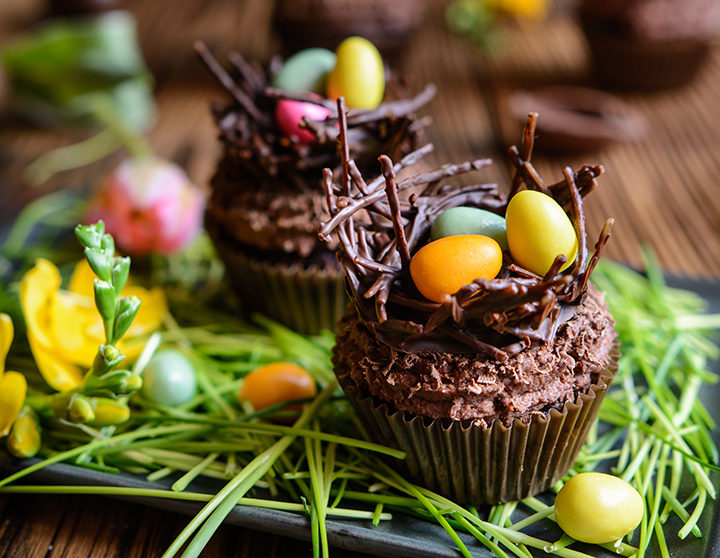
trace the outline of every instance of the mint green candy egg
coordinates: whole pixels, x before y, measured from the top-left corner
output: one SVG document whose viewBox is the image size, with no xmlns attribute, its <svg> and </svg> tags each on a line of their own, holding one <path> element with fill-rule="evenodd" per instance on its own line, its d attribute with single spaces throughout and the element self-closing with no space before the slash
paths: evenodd
<svg viewBox="0 0 720 558">
<path fill-rule="evenodd" d="M 186 403 L 197 394 L 197 382 L 195 369 L 189 360 L 181 353 L 172 349 L 164 349 L 157 352 L 147 365 L 142 375 L 143 381 L 142 394 L 146 399 L 164 406 L 176 406 Z"/>
<path fill-rule="evenodd" d="M 442 212 L 434 221 L 431 228 L 431 241 L 450 236 L 474 234 L 487 236 L 494 239 L 500 246 L 502 250 L 508 250 L 508 245 L 505 219 L 501 216 L 486 210 L 470 207 L 455 207 Z"/>
<path fill-rule="evenodd" d="M 334 68 L 336 64 L 336 56 L 334 52 L 321 48 L 310 48 L 299 52 L 289 57 L 280 70 L 272 79 L 272 86 L 279 89 L 290 92 L 306 91 L 324 95 L 328 75 Z"/>
</svg>

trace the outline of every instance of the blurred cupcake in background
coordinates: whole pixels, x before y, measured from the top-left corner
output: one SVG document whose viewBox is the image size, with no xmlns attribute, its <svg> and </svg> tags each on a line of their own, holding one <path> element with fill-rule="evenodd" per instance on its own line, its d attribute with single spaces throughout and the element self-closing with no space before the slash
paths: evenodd
<svg viewBox="0 0 720 558">
<path fill-rule="evenodd" d="M 342 40 L 349 36 L 360 36 L 369 40 L 381 51 L 385 53 L 393 51 L 403 46 L 422 22 L 426 9 L 425 0 L 395 0 L 391 2 L 384 0 L 277 0 L 274 18 L 274 24 L 288 52 L 295 52 L 302 49 L 312 47 L 336 48 Z"/>
<path fill-rule="evenodd" d="M 658 89 L 682 86 L 692 81 L 709 57 L 712 46 L 720 35 L 720 3 L 716 0 L 583 0 L 580 7 L 580 20 L 593 55 L 597 77 L 606 86 L 643 90 Z"/>
</svg>

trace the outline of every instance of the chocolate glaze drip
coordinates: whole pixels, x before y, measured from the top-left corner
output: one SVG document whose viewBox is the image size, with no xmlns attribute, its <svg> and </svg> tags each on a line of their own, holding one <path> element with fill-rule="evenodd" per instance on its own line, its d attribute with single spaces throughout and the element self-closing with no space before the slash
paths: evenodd
<svg viewBox="0 0 720 558">
<path fill-rule="evenodd" d="M 453 353 L 483 353 L 502 361 L 530 346 L 545 343 L 553 339 L 559 325 L 569 319 L 588 291 L 588 280 L 611 233 L 613 219 L 606 221 L 591 258 L 588 253 L 582 198 L 597 186 L 596 178 L 604 171 L 601 166 L 584 166 L 575 173 L 569 168 L 563 169 L 564 180 L 547 186 L 530 162 L 537 115 L 533 112 L 528 118 L 523 135 L 522 151 L 516 147 L 510 148 L 510 157 L 515 169 L 509 198 L 500 193 L 496 184 L 476 184 L 458 187 L 439 184 L 443 179 L 489 166 L 490 160 L 469 161 L 459 165 L 450 165 L 400 181 L 396 180 L 396 168 L 389 157 L 381 156 L 382 175 L 366 184 L 351 160 L 343 160 L 342 187 L 334 184 L 332 170 L 324 169 L 324 182 L 330 219 L 319 226 L 319 238 L 329 242 L 334 231 L 340 242 L 338 257 L 346 273 L 346 285 L 359 317 L 380 341 L 399 351 L 413 353 L 431 350 Z M 428 301 L 415 288 L 409 272 L 409 262 L 412 255 L 428 241 L 432 223 L 439 214 L 452 207 L 472 206 L 504 215 L 509 199 L 524 187 L 550 195 L 564 208 L 574 226 L 579 246 L 575 263 L 563 273 L 559 272 L 566 259 L 560 254 L 544 278 L 520 267 L 506 250 L 504 257 L 506 264 L 496 279 L 477 279 L 440 303 Z M 341 148 L 347 153 L 347 122 L 343 99 L 338 99 Z M 424 185 L 424 190 L 407 201 L 399 200 L 398 191 Z M 360 210 L 368 211 L 372 219 L 362 221 L 352 218 Z M 417 151 L 405 159 L 415 159 Z"/>
</svg>

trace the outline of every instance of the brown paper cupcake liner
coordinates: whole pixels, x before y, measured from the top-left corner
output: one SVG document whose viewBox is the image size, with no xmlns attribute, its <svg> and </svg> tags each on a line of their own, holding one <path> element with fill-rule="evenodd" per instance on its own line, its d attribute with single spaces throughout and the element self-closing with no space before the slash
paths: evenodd
<svg viewBox="0 0 720 558">
<path fill-rule="evenodd" d="M 298 332 L 313 335 L 323 330 L 333 331 L 337 322 L 344 312 L 348 301 L 344 284 L 344 276 L 341 270 L 312 265 L 306 268 L 299 264 L 274 263 L 257 260 L 222 244 L 216 241 L 216 247 L 220 256 L 223 260 L 233 288 L 240 298 L 244 309 L 248 313 L 259 312 Z"/>
<path fill-rule="evenodd" d="M 388 404 L 349 385 L 343 386 L 350 402 L 365 425 L 379 443 L 399 449 L 407 454 L 405 460 L 398 460 L 397 464 L 408 479 L 459 503 L 477 505 L 516 501 L 539 493 L 549 488 L 565 475 L 573 464 L 597 415 L 601 402 L 618 368 L 619 346 L 611 353 L 611 361 L 595 383 L 573 403 L 567 403 L 561 411 L 551 410 L 547 416 L 534 415 L 528 425 L 517 419 L 508 428 L 497 419 L 488 427 L 425 418 L 411 413 L 392 409 Z"/>
<path fill-rule="evenodd" d="M 583 22 L 583 29 L 594 58 L 597 76 L 605 84 L 616 87 L 640 90 L 647 90 L 679 87 L 691 82 L 709 57 L 712 49 L 708 42 L 694 39 L 676 40 L 662 42 L 617 36 L 598 28 L 591 22 Z"/>
</svg>

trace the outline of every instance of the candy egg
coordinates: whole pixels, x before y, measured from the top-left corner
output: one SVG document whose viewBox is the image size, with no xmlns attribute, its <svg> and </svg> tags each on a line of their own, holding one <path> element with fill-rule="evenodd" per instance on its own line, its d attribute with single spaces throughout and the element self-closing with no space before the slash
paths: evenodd
<svg viewBox="0 0 720 558">
<path fill-rule="evenodd" d="M 454 294 L 463 286 L 478 278 L 491 279 L 497 275 L 502 265 L 502 252 L 498 243 L 490 237 L 479 235 L 457 235 L 438 239 L 424 246 L 415 254 L 410 263 L 410 274 L 418 290 L 427 298 L 435 302 L 441 302 L 446 295 Z"/>
<path fill-rule="evenodd" d="M 444 237 L 467 234 L 483 235 L 494 239 L 504 251 L 508 249 L 505 219 L 501 216 L 486 210 L 472 207 L 455 207 L 442 212 L 433 222 L 431 230 L 431 239 L 436 240 Z"/>
<path fill-rule="evenodd" d="M 142 375 L 143 380 L 142 395 L 149 400 L 165 406 L 174 406 L 184 404 L 197 394 L 197 382 L 195 369 L 188 359 L 180 352 L 170 349 L 163 349 L 155 354 L 149 362 Z"/>
<path fill-rule="evenodd" d="M 641 496 L 630 484 L 619 478 L 611 475 L 590 472 L 577 475 L 564 484 L 555 501 L 555 518 L 559 526 L 571 537 L 582 542 L 601 544 L 617 541 L 629 533 L 638 526 L 643 516 L 644 505 Z"/>
<path fill-rule="evenodd" d="M 288 58 L 271 82 L 273 87 L 287 91 L 306 91 L 321 94 L 325 93 L 328 75 L 336 65 L 336 56 L 334 52 L 323 48 L 310 48 L 296 53 Z"/>
<path fill-rule="evenodd" d="M 317 391 L 316 384 L 312 376 L 304 369 L 296 364 L 288 362 L 276 362 L 259 367 L 246 376 L 238 395 L 239 400 L 248 400 L 256 411 L 270 406 L 292 400 L 313 397 Z"/>
<path fill-rule="evenodd" d="M 333 99 L 343 96 L 348 108 L 374 109 L 382 102 L 385 86 L 385 76 L 384 67 L 381 55 L 371 42 L 361 37 L 351 37 L 344 40 L 336 49 L 337 61 L 335 67 L 328 77 L 327 90 L 327 96 Z"/>
<path fill-rule="evenodd" d="M 288 136 L 295 136 L 300 143 L 309 143 L 315 141 L 315 137 L 309 130 L 300 127 L 303 117 L 307 116 L 309 119 L 321 121 L 325 120 L 330 112 L 327 108 L 312 103 L 302 102 L 285 99 L 280 99 L 276 105 L 275 116 L 276 121 L 281 130 Z"/>
<path fill-rule="evenodd" d="M 543 277 L 549 270 L 557 255 L 564 254 L 568 260 L 560 270 L 569 267 L 576 258 L 578 247 L 578 240 L 573 226 L 569 218 L 562 208 L 552 197 L 536 191 L 525 190 L 515 195 L 509 202 L 506 213 L 506 221 L 508 245 L 513 258 L 519 265 Z"/>
</svg>

